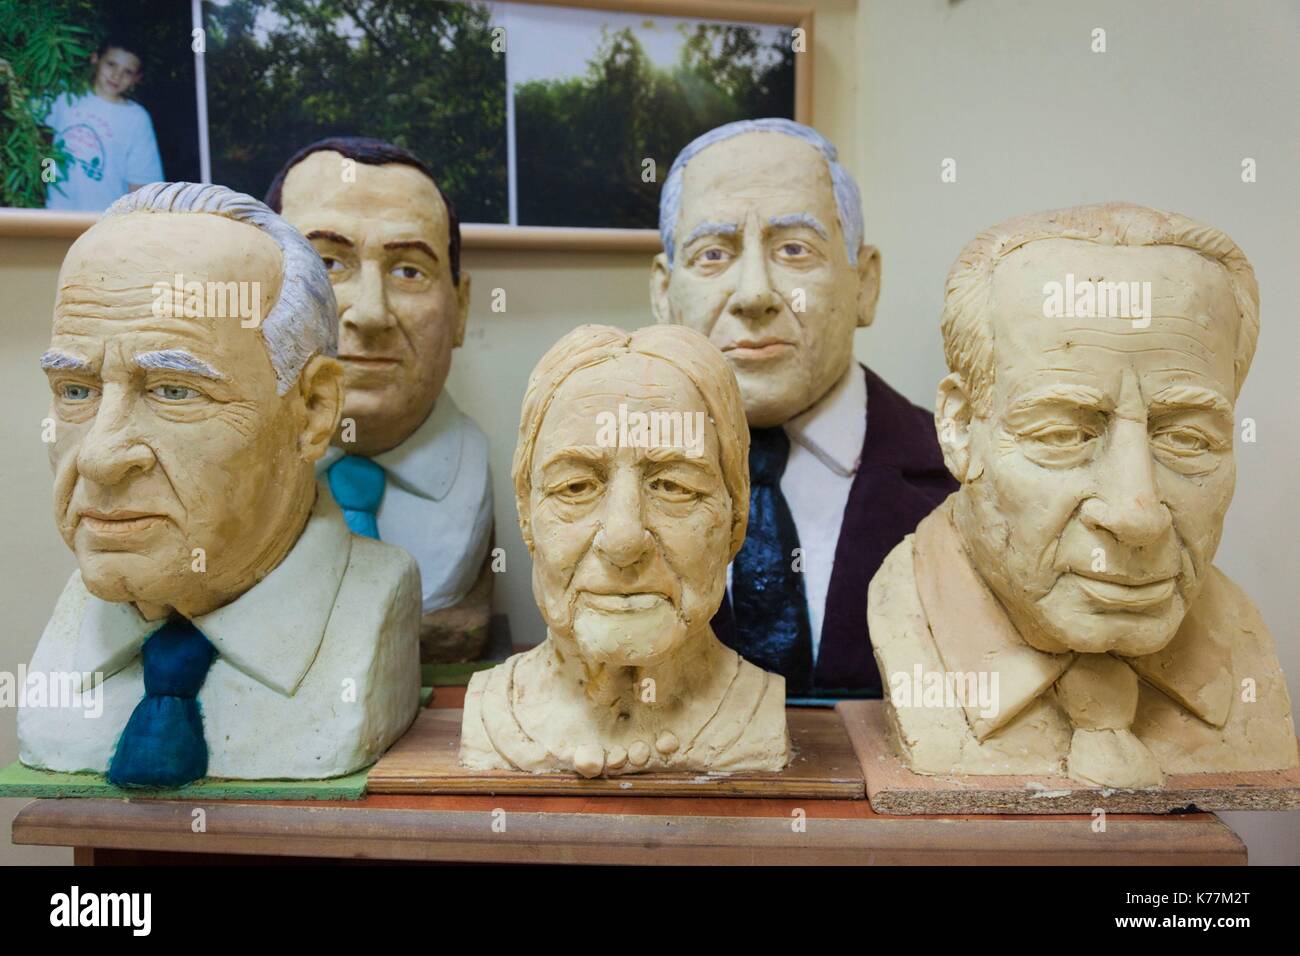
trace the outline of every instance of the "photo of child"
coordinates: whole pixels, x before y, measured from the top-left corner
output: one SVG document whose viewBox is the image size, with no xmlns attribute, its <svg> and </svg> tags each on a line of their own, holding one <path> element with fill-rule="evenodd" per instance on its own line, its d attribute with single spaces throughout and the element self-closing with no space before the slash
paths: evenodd
<svg viewBox="0 0 1300 956">
<path fill-rule="evenodd" d="M 45 209 L 62 212 L 100 213 L 120 197 L 154 180 L 203 182 L 206 123 L 201 117 L 200 71 L 203 42 L 195 33 L 196 5 L 186 0 L 0 0 L 0 208 Z"/>
<path fill-rule="evenodd" d="M 43 122 L 50 127 L 70 158 L 60 172 L 59 180 L 47 186 L 46 208 L 60 210 L 102 211 L 120 196 L 145 184 L 165 178 L 153 124 L 146 108 L 128 97 L 142 78 L 144 67 L 137 43 L 119 35 L 108 35 L 90 59 L 93 76 L 90 91 L 79 95 L 65 93 L 56 98 Z"/>
</svg>

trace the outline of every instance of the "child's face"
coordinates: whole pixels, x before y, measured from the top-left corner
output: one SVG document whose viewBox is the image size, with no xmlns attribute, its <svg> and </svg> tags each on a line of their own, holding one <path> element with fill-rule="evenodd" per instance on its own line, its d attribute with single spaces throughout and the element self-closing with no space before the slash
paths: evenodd
<svg viewBox="0 0 1300 956">
<path fill-rule="evenodd" d="M 111 47 L 103 54 L 92 54 L 91 62 L 95 65 L 94 84 L 95 92 L 108 99 L 118 99 L 126 95 L 140 79 L 142 71 L 141 62 L 136 55 L 117 47 Z"/>
</svg>

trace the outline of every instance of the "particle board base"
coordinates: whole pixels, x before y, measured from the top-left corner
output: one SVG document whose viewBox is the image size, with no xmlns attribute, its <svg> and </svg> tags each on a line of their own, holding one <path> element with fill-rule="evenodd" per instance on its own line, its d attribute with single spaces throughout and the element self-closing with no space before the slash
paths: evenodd
<svg viewBox="0 0 1300 956">
<path fill-rule="evenodd" d="M 787 712 L 794 753 L 791 765 L 781 772 L 715 773 L 649 773 L 587 779 L 568 773 L 534 774 L 503 770 L 472 770 L 457 765 L 462 709 L 433 708 L 422 710 L 411 730 L 369 771 L 368 792 L 372 794 L 491 794 L 669 796 L 863 799 L 866 789 L 857 757 L 838 713 L 822 709 L 789 708 Z"/>
<path fill-rule="evenodd" d="M 1171 775 L 1162 789 L 1143 790 L 1095 788 L 1062 776 L 922 775 L 910 770 L 891 745 L 884 701 L 844 701 L 836 706 L 863 768 L 870 805 L 878 813 L 894 815 L 945 814 L 1089 814 L 1099 808 L 1111 813 L 1171 813 L 1197 809 L 1205 811 L 1242 810 L 1300 810 L 1300 767 L 1285 771 L 1236 772 Z"/>
</svg>

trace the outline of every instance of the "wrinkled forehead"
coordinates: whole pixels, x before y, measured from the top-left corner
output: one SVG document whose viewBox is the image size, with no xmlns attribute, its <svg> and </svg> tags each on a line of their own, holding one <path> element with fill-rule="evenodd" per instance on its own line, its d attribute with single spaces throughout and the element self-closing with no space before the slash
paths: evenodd
<svg viewBox="0 0 1300 956">
<path fill-rule="evenodd" d="M 348 159 L 338 152 L 325 150 L 310 154 L 291 168 L 284 181 L 281 197 L 282 215 L 303 233 L 319 229 L 329 229 L 349 236 L 351 230 L 381 228 L 400 229 L 426 240 L 437 250 L 445 249 L 449 238 L 449 218 L 445 204 L 433 181 L 418 168 L 398 163 L 371 165 Z"/>
<path fill-rule="evenodd" d="M 679 237 L 686 234 L 700 222 L 720 216 L 742 214 L 747 207 L 758 206 L 764 214 L 779 215 L 804 211 L 816 215 L 829 229 L 839 230 L 832 179 L 826 159 L 812 144 L 787 134 L 763 131 L 740 134 L 709 146 L 696 155 L 687 163 L 683 175 L 680 210 L 676 230 Z"/>
<path fill-rule="evenodd" d="M 137 212 L 103 219 L 75 241 L 60 270 L 55 309 L 56 326 L 61 317 L 91 309 L 107 319 L 119 311 L 127 318 L 153 302 L 157 283 L 174 286 L 179 275 L 181 283 L 257 283 L 265 316 L 278 298 L 282 274 L 282 253 L 273 238 L 255 226 L 212 214 Z"/>
<path fill-rule="evenodd" d="M 544 461 L 544 455 L 564 447 L 596 446 L 608 434 L 609 421 L 618 422 L 635 413 L 676 413 L 683 416 L 703 412 L 705 457 L 717 460 L 719 446 L 715 426 L 710 420 L 704 396 L 686 374 L 667 361 L 642 354 L 631 353 L 572 373 L 556 391 L 539 430 L 534 466 Z"/>
<path fill-rule="evenodd" d="M 1196 379 L 1223 392 L 1230 400 L 1235 394 L 1235 347 L 1240 315 L 1226 268 L 1188 248 L 1172 246 L 1109 246 L 1070 238 L 1033 241 L 999 260 L 994 270 L 989 300 L 999 392 L 1025 385 L 1025 377 L 1112 380 L 1125 368 L 1143 377 Z"/>
</svg>

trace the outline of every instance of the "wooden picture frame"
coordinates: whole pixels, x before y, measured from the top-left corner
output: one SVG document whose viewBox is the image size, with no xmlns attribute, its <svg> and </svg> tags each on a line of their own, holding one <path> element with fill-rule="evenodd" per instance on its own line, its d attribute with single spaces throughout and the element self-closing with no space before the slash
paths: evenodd
<svg viewBox="0 0 1300 956">
<path fill-rule="evenodd" d="M 790 6 L 744 0 L 510 0 L 521 4 L 564 8 L 785 26 L 802 30 L 803 50 L 795 55 L 795 121 L 807 124 L 812 120 L 812 79 L 813 9 L 809 6 Z M 633 252 L 654 254 L 661 246 L 656 229 L 528 226 L 499 224 L 466 223 L 462 225 L 462 244 L 465 249 Z M 31 238 L 76 238 L 99 218 L 99 213 L 61 212 L 30 208 L 0 207 L 0 236 Z"/>
</svg>

